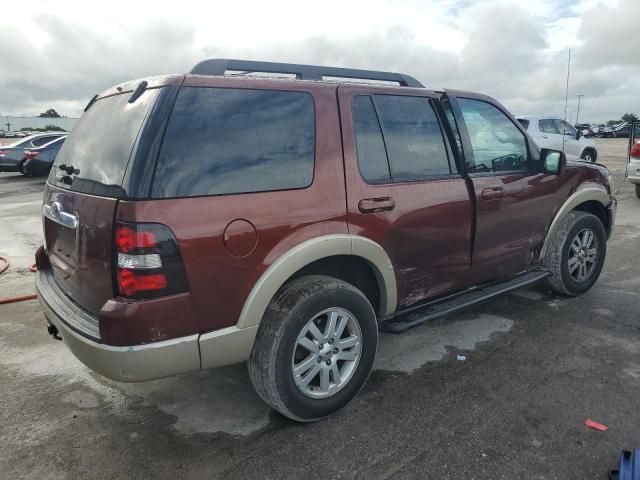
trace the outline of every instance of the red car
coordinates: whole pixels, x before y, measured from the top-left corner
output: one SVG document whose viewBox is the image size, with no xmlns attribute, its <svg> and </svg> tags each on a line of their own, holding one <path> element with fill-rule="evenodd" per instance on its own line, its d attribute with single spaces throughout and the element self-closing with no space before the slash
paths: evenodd
<svg viewBox="0 0 640 480">
<path fill-rule="evenodd" d="M 276 410 L 297 421 L 314 421 L 334 413 L 357 395 L 369 376 L 376 353 L 379 330 L 399 333 L 417 324 L 539 280 L 558 292 L 575 296 L 588 290 L 599 277 L 614 222 L 616 205 L 607 169 L 601 165 L 567 161 L 561 151 L 539 150 L 519 123 L 494 99 L 472 92 L 427 90 L 418 81 L 404 74 L 324 67 L 229 60 L 209 60 L 198 64 L 190 74 L 154 77 L 121 84 L 95 97 L 59 152 L 45 187 L 43 210 L 46 244 L 37 252 L 37 292 L 53 335 L 61 338 L 82 362 L 110 379 L 133 382 L 248 361 L 251 379 L 259 395 Z M 286 73 L 294 78 L 266 78 L 249 72 Z"/>
</svg>

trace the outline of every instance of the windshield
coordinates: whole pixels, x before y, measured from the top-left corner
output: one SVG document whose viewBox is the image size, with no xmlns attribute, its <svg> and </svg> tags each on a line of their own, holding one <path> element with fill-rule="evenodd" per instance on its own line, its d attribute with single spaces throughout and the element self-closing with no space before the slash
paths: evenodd
<svg viewBox="0 0 640 480">
<path fill-rule="evenodd" d="M 158 88 L 145 91 L 134 103 L 128 103 L 131 93 L 116 95 L 97 100 L 81 118 L 65 141 L 58 154 L 54 163 L 48 180 L 52 185 L 78 192 L 105 196 L 120 197 L 125 194 L 121 187 L 131 154 L 140 129 L 150 108 L 157 96 Z"/>
</svg>

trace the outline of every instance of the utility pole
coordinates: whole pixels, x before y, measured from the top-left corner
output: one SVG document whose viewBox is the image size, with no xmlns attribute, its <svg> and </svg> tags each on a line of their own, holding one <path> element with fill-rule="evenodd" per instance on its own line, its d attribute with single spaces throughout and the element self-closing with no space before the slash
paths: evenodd
<svg viewBox="0 0 640 480">
<path fill-rule="evenodd" d="M 577 94 L 578 100 L 578 104 L 576 118 L 575 124 L 577 125 L 578 124 L 578 120 L 580 111 L 581 98 L 585 95 L 580 94 L 578 96 Z"/>
</svg>

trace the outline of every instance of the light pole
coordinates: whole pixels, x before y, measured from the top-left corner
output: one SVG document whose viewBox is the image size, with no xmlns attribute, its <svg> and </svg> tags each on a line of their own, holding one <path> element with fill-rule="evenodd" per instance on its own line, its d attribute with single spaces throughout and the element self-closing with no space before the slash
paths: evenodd
<svg viewBox="0 0 640 480">
<path fill-rule="evenodd" d="M 575 125 L 576 124 L 577 126 L 579 117 L 580 110 L 581 98 L 585 95 L 580 94 L 578 96 L 577 94 L 578 100 L 578 105 L 577 109 Z"/>
</svg>

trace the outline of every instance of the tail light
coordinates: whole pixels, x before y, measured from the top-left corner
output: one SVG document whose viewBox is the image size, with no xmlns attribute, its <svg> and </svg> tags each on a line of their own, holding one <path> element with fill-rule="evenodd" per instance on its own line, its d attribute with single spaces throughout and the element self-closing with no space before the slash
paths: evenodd
<svg viewBox="0 0 640 480">
<path fill-rule="evenodd" d="M 117 223 L 115 233 L 116 267 L 116 282 L 119 295 L 124 297 L 137 299 L 148 298 L 154 298 L 189 291 L 184 267 L 176 239 L 169 228 L 161 224 L 143 223 Z"/>
<path fill-rule="evenodd" d="M 40 152 L 28 151 L 26 151 L 25 154 L 25 158 L 26 160 L 30 160 L 38 156 Z"/>
<path fill-rule="evenodd" d="M 640 141 L 636 143 L 635 143 L 631 149 L 630 154 L 631 157 L 635 159 L 640 159 Z"/>
</svg>

